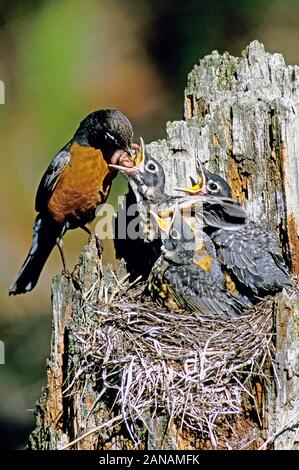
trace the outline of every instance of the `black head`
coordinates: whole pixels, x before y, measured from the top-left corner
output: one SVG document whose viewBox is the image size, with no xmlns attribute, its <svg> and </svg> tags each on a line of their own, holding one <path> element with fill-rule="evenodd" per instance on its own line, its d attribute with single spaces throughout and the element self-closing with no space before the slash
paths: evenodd
<svg viewBox="0 0 299 470">
<path fill-rule="evenodd" d="M 115 109 L 104 109 L 93 112 L 81 121 L 80 125 L 74 136 L 74 140 L 82 144 L 87 144 L 95 148 L 101 149 L 121 149 L 131 154 L 131 147 L 133 136 L 133 128 L 127 117 L 119 111 Z"/>
<path fill-rule="evenodd" d="M 145 150 L 144 163 L 140 171 L 136 175 L 137 180 L 143 188 L 144 192 L 149 194 L 158 190 L 163 192 L 165 187 L 165 173 L 163 168 L 159 162 L 155 159 Z"/>
<path fill-rule="evenodd" d="M 206 192 L 208 195 L 220 197 L 232 198 L 232 194 L 231 189 L 228 183 L 220 176 L 207 170 L 208 169 L 204 168 L 204 172 Z"/>
<path fill-rule="evenodd" d="M 192 187 L 180 188 L 175 188 L 179 191 L 182 191 L 188 194 L 193 195 L 206 195 L 218 197 L 223 198 L 232 198 L 232 194 L 231 189 L 228 183 L 220 176 L 207 170 L 203 165 L 204 164 L 199 163 L 199 170 L 200 172 L 197 183 L 193 178 L 190 178 L 192 183 Z"/>
<path fill-rule="evenodd" d="M 192 252 L 195 248 L 195 234 L 190 227 L 184 220 L 184 219 L 179 213 L 175 214 L 166 237 L 162 237 L 165 252 L 169 254 L 176 251 L 176 256 L 180 258 L 185 256 L 187 252 Z"/>
</svg>

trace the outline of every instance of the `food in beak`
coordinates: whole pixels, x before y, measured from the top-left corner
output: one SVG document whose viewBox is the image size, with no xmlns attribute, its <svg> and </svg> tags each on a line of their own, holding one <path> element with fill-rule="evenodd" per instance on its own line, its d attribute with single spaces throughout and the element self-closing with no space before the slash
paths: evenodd
<svg viewBox="0 0 299 470">
<path fill-rule="evenodd" d="M 142 139 L 140 139 L 140 146 L 136 144 L 132 144 L 131 148 L 133 156 L 133 160 L 126 154 L 119 157 L 115 163 L 111 160 L 112 164 L 109 165 L 110 167 L 118 170 L 125 174 L 132 174 L 140 169 L 140 166 L 143 160 L 144 144 Z"/>
</svg>

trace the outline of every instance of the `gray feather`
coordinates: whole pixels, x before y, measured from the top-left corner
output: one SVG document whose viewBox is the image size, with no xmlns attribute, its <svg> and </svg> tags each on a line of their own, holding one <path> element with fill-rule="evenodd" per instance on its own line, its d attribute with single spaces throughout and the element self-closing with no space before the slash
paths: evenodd
<svg viewBox="0 0 299 470">
<path fill-rule="evenodd" d="M 62 172 L 69 162 L 71 157 L 69 151 L 70 144 L 68 144 L 61 152 L 56 155 L 48 167 L 41 180 L 37 191 L 35 203 L 35 208 L 38 213 L 44 208 L 52 194 Z"/>
</svg>

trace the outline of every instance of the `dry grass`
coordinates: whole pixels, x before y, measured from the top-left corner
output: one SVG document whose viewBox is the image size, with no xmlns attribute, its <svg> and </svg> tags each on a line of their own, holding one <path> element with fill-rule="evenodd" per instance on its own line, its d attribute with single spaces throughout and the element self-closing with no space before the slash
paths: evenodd
<svg viewBox="0 0 299 470">
<path fill-rule="evenodd" d="M 75 380 L 84 372 L 95 373 L 102 389 L 100 396 L 107 392 L 114 397 L 114 405 L 119 411 L 119 422 L 125 422 L 132 439 L 138 445 L 138 428 L 146 415 L 153 417 L 158 411 L 163 410 L 184 429 L 192 429 L 209 435 L 213 445 L 217 443 L 216 424 L 220 416 L 241 412 L 242 397 L 244 393 L 250 394 L 249 386 L 250 380 L 254 375 L 263 376 L 263 366 L 266 358 L 271 356 L 270 347 L 272 326 L 273 298 L 264 300 L 254 309 L 238 318 L 224 319 L 188 313 L 176 313 L 165 310 L 146 299 L 141 303 L 142 285 L 131 286 L 126 278 L 120 281 L 110 272 L 109 282 L 104 289 L 100 290 L 99 300 L 95 302 L 91 294 L 85 297 L 84 308 L 84 321 L 80 323 L 80 327 L 73 330 L 79 355 L 82 360 L 74 380 L 64 392 L 70 392 Z"/>
</svg>

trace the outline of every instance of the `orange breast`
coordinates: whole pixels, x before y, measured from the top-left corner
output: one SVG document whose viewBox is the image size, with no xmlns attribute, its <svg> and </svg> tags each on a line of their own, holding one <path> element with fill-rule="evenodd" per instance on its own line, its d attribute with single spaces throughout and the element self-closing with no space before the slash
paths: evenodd
<svg viewBox="0 0 299 470">
<path fill-rule="evenodd" d="M 72 145 L 70 152 L 71 156 L 70 162 L 63 171 L 59 179 L 48 204 L 48 208 L 54 220 L 60 223 L 70 222 L 74 226 L 87 223 L 93 220 L 96 207 L 107 198 L 113 176 L 109 170 L 108 165 L 104 159 L 101 151 L 87 146 L 82 146 L 76 143 Z"/>
</svg>

